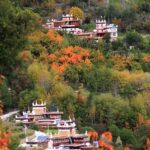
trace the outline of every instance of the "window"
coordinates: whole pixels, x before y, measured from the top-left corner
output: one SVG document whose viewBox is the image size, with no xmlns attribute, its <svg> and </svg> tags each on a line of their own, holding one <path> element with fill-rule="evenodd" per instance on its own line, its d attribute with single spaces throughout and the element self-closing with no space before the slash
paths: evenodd
<svg viewBox="0 0 150 150">
<path fill-rule="evenodd" d="M 113 33 L 113 36 L 116 36 L 116 33 Z"/>
</svg>

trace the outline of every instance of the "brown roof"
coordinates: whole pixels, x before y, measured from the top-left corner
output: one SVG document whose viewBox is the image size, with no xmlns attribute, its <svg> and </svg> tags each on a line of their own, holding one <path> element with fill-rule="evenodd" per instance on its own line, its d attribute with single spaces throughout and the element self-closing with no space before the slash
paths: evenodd
<svg viewBox="0 0 150 150">
<path fill-rule="evenodd" d="M 63 112 L 59 112 L 55 111 L 57 112 L 47 112 L 43 114 L 54 115 L 59 115 L 63 114 Z"/>
<path fill-rule="evenodd" d="M 29 116 L 42 116 L 44 114 L 29 114 Z"/>
<path fill-rule="evenodd" d="M 22 116 L 14 118 L 17 120 L 22 120 L 29 119 L 33 119 L 35 117 L 29 117 L 31 116 L 25 117 L 26 116 Z"/>
<path fill-rule="evenodd" d="M 88 135 L 82 134 L 77 134 L 70 136 L 73 138 L 81 138 L 88 137 Z"/>
<path fill-rule="evenodd" d="M 46 126 L 51 125 L 56 125 L 50 122 L 38 122 L 35 124 L 40 125 L 48 125 Z"/>
<path fill-rule="evenodd" d="M 53 135 L 53 137 L 52 138 L 48 137 L 51 139 L 55 140 L 56 139 L 65 139 L 70 137 L 71 136 L 58 135 Z"/>
<path fill-rule="evenodd" d="M 68 147 L 72 147 L 76 148 L 77 147 L 81 147 L 85 145 L 83 143 L 79 144 L 73 144 L 75 143 L 71 144 L 66 144 L 63 146 Z"/>
<path fill-rule="evenodd" d="M 52 119 L 39 119 L 38 122 L 54 122 L 56 120 Z"/>
<path fill-rule="evenodd" d="M 48 143 L 49 141 L 50 140 L 40 141 L 34 141 L 33 140 L 25 142 L 28 144 L 33 144 L 44 143 Z"/>
</svg>

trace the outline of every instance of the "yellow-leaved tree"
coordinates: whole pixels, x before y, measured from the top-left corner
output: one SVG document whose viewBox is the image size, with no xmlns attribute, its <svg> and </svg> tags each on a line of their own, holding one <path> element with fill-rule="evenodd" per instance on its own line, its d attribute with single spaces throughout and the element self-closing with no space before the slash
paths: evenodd
<svg viewBox="0 0 150 150">
<path fill-rule="evenodd" d="M 71 14 L 72 14 L 75 19 L 83 20 L 85 15 L 84 16 L 84 12 L 82 11 L 83 10 L 77 7 L 72 7 L 69 12 Z"/>
<path fill-rule="evenodd" d="M 52 74 L 55 74 L 48 71 L 48 67 L 46 65 L 39 63 L 32 63 L 28 68 L 28 73 L 31 77 L 32 79 L 35 83 L 37 93 L 38 97 L 38 98 L 43 99 L 49 98 L 48 97 L 48 96 L 51 92 L 54 85 L 54 76 L 56 76 Z"/>
</svg>

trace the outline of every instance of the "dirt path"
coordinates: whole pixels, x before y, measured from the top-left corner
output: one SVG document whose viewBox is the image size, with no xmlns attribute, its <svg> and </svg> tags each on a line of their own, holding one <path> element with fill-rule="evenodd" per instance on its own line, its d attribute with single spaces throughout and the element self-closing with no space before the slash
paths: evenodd
<svg viewBox="0 0 150 150">
<path fill-rule="evenodd" d="M 15 111 L 13 111 L 6 114 L 0 116 L 0 118 L 4 121 L 5 121 L 13 115 L 17 114 L 19 111 L 17 110 Z"/>
</svg>

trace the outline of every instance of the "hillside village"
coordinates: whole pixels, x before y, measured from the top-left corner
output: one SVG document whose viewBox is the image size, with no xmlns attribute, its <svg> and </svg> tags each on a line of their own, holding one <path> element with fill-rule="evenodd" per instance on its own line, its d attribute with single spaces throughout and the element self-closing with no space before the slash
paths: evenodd
<svg viewBox="0 0 150 150">
<path fill-rule="evenodd" d="M 43 150 L 58 149 L 105 150 L 150 150 L 150 47 L 150 0 L 64 0 L 4 0 L 0 2 L 0 150 Z"/>
<path fill-rule="evenodd" d="M 57 108 L 57 111 L 46 111 L 46 103 L 41 101 L 41 103 L 37 103 L 37 101 L 34 103 L 33 101 L 32 106 L 32 112 L 28 111 L 23 113 L 22 117 L 17 115 L 15 116 L 16 124 L 21 123 L 25 126 L 25 143 L 20 144 L 20 147 L 24 147 L 25 149 L 42 148 L 47 149 L 45 150 L 58 149 L 82 149 L 80 150 L 92 149 L 90 150 L 106 145 L 104 146 L 110 150 L 114 148 L 109 144 L 108 143 L 112 141 L 112 136 L 110 132 L 107 132 L 103 133 L 102 137 L 98 142 L 98 134 L 95 132 L 87 132 L 86 130 L 84 134 L 79 134 L 76 128 L 75 118 L 74 117 L 71 119 L 70 115 L 68 120 L 63 120 L 62 118 L 63 112 L 60 112 Z M 28 127 L 29 127 L 31 126 L 29 125 L 34 123 L 37 125 L 40 130 L 41 131 L 35 131 L 34 137 L 32 139 L 26 135 Z M 111 137 L 109 140 L 109 136 Z"/>
<path fill-rule="evenodd" d="M 107 24 L 106 20 L 101 15 L 101 19 L 96 20 L 95 23 L 96 28 L 92 30 L 94 31 L 92 32 L 87 32 L 80 28 L 81 24 L 81 20 L 77 19 L 74 18 L 73 15 L 67 14 L 66 15 L 62 15 L 62 19 L 61 20 L 57 20 L 53 19 L 51 21 L 48 19 L 46 24 L 42 25 L 47 29 L 53 29 L 57 31 L 65 31 L 79 37 L 79 38 L 86 39 L 93 39 L 97 41 L 97 43 L 99 39 L 104 37 L 107 33 L 110 37 L 111 41 L 115 41 L 117 39 L 118 35 L 118 29 L 117 25 L 111 24 Z"/>
</svg>

